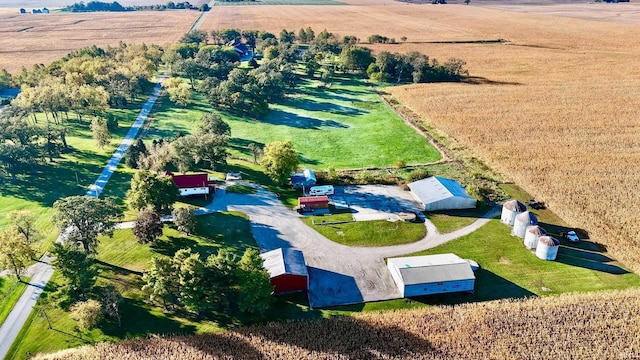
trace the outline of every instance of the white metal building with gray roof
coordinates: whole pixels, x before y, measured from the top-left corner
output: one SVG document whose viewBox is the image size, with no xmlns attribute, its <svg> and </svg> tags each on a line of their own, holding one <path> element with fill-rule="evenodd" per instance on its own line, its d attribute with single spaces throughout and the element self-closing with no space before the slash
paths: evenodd
<svg viewBox="0 0 640 360">
<path fill-rule="evenodd" d="M 455 180 L 434 176 L 407 184 L 413 194 L 421 203 L 426 211 L 475 208 L 477 203 L 476 199 L 468 195 L 465 189 Z"/>
<path fill-rule="evenodd" d="M 475 276 L 468 261 L 459 257 L 454 254 L 450 253 L 448 254 L 442 254 L 423 256 L 404 257 L 392 258 L 387 258 L 387 266 L 395 282 L 403 297 L 411 297 L 442 293 L 461 292 L 474 292 Z"/>
</svg>

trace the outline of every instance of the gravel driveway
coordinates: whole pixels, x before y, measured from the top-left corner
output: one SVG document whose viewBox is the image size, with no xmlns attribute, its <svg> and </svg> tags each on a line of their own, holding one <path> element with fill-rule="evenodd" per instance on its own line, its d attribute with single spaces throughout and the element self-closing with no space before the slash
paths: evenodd
<svg viewBox="0 0 640 360">
<path fill-rule="evenodd" d="M 198 212 L 203 213 L 218 211 L 238 211 L 247 214 L 250 219 L 252 232 L 262 252 L 282 247 L 293 247 L 303 251 L 309 270 L 310 279 L 309 300 L 311 307 L 325 307 L 402 298 L 387 269 L 384 258 L 403 255 L 427 249 L 475 231 L 497 214 L 497 210 L 493 210 L 483 218 L 464 228 L 441 236 L 430 222 L 426 220 L 427 236 L 422 240 L 409 244 L 385 247 L 351 247 L 335 243 L 321 235 L 305 224 L 296 212 L 285 207 L 274 194 L 257 187 L 258 193 L 248 195 L 244 194 L 228 193 L 222 188 L 217 191 L 213 203 Z"/>
</svg>

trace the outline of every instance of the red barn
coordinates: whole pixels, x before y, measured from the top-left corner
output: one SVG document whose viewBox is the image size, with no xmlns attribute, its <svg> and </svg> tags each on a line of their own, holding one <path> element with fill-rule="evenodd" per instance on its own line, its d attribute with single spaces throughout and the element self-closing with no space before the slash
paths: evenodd
<svg viewBox="0 0 640 360">
<path fill-rule="evenodd" d="M 302 251 L 289 248 L 280 248 L 260 254 L 264 263 L 265 269 L 269 272 L 271 284 L 274 286 L 274 293 L 286 293 L 304 291 L 308 290 L 308 273 L 307 268 Z"/>
<path fill-rule="evenodd" d="M 305 207 L 313 209 L 324 209 L 328 208 L 329 204 L 329 199 L 327 195 L 323 196 L 298 197 L 298 207 Z"/>
<path fill-rule="evenodd" d="M 181 196 L 198 195 L 205 195 L 215 192 L 215 188 L 216 180 L 209 180 L 207 173 L 197 174 L 175 175 L 169 172 L 166 174 L 172 176 L 174 182 L 179 189 Z"/>
</svg>

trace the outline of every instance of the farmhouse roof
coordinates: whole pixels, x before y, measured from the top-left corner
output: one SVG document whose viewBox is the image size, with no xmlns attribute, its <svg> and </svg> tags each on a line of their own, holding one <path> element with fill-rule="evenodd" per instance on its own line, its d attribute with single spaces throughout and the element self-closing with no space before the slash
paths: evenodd
<svg viewBox="0 0 640 360">
<path fill-rule="evenodd" d="M 439 254 L 435 255 L 391 258 L 386 260 L 391 263 L 399 270 L 405 285 L 412 285 L 426 283 L 434 283 L 447 281 L 475 279 L 475 277 L 468 261 L 459 257 L 454 254 L 451 253 L 447 254 Z"/>
<path fill-rule="evenodd" d="M 169 173 L 172 177 L 175 184 L 181 189 L 185 188 L 204 187 L 209 186 L 216 183 L 214 180 L 208 180 L 208 174 L 197 174 L 175 175 Z"/>
<path fill-rule="evenodd" d="M 263 260 L 264 267 L 269 273 L 271 278 L 286 274 L 291 275 L 308 276 L 308 272 L 303 253 L 302 251 L 291 248 L 280 248 L 259 254 Z"/>
</svg>

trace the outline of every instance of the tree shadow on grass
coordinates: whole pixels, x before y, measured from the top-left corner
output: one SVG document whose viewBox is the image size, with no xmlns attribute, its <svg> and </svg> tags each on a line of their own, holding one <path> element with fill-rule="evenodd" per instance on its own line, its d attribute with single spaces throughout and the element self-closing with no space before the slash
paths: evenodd
<svg viewBox="0 0 640 360">
<path fill-rule="evenodd" d="M 94 261 L 97 265 L 105 270 L 111 271 L 115 274 L 125 276 L 131 275 L 135 275 L 142 276 L 142 272 L 129 269 L 116 265 L 112 264 L 96 259 Z"/>
<path fill-rule="evenodd" d="M 334 317 L 320 321 L 304 321 L 283 323 L 270 323 L 266 325 L 240 329 L 239 333 L 254 337 L 263 338 L 270 341 L 292 347 L 292 352 L 296 348 L 301 348 L 321 358 L 325 357 L 347 359 L 377 359 L 400 358 L 406 359 L 435 357 L 440 353 L 429 341 L 396 325 L 390 324 L 376 324 L 349 317 Z"/>
<path fill-rule="evenodd" d="M 180 237 L 168 236 L 168 240 L 160 239 L 151 244 L 150 247 L 153 251 L 166 256 L 173 257 L 178 250 L 183 249 L 191 249 L 196 252 L 200 253 L 202 249 L 200 245 L 195 240 L 188 238 L 184 237 Z"/>
<path fill-rule="evenodd" d="M 358 108 L 345 106 L 330 102 L 320 102 L 307 97 L 303 98 L 290 99 L 285 104 L 291 107 L 308 111 L 313 111 L 336 114 L 346 116 L 360 116 L 368 112 Z M 328 100 L 335 100 L 331 95 L 325 97 Z"/>
<path fill-rule="evenodd" d="M 278 109 L 273 109 L 263 123 L 279 126 L 285 126 L 303 129 L 309 129 L 318 130 L 324 127 L 333 128 L 348 128 L 349 126 L 334 120 L 325 120 L 303 116 L 290 112 Z"/>
<path fill-rule="evenodd" d="M 80 168 L 70 166 L 67 164 L 47 164 L 45 165 L 37 165 L 31 174 L 19 176 L 17 183 L 11 183 L 10 179 L 6 178 L 0 180 L 0 194 L 4 196 L 14 197 L 28 201 L 36 202 L 45 207 L 50 207 L 57 200 L 64 197 L 74 195 L 83 195 L 86 191 L 86 186 L 89 184 L 76 183 L 75 171 L 78 171 L 79 175 L 84 178 L 88 178 L 88 174 L 95 174 L 96 179 L 101 170 L 94 172 L 97 168 L 91 165 Z"/>
<path fill-rule="evenodd" d="M 524 298 L 537 296 L 536 294 L 486 269 L 480 268 L 474 272 L 476 279 L 474 289 L 474 293 L 456 293 L 440 294 L 410 298 L 416 301 L 426 304 L 433 305 L 449 305 L 466 303 L 471 302 L 478 302 L 495 300 L 509 298 Z"/>
<path fill-rule="evenodd" d="M 180 321 L 173 319 L 173 314 L 163 315 L 156 315 L 150 312 L 150 306 L 141 300 L 131 299 L 127 299 L 121 304 L 120 311 L 122 319 L 122 327 L 118 328 L 116 322 L 108 321 L 103 322 L 102 331 L 107 335 L 122 339 L 143 336 L 154 333 L 157 334 L 193 334 L 196 330 L 195 326 L 187 325 Z"/>
</svg>

